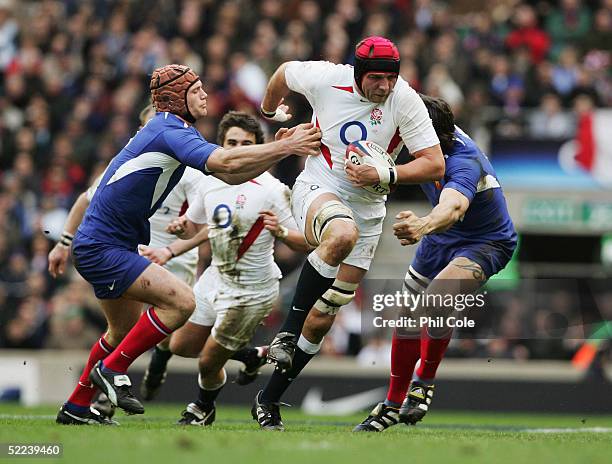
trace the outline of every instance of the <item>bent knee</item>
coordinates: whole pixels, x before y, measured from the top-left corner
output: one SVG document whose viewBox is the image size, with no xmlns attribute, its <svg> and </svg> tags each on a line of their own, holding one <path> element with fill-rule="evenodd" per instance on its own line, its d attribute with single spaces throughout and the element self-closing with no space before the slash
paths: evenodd
<svg viewBox="0 0 612 464">
<path fill-rule="evenodd" d="M 185 321 L 189 318 L 194 311 L 196 307 L 195 297 L 193 292 L 190 288 L 189 291 L 179 292 L 176 296 L 171 302 L 171 308 L 181 314 Z"/>
<path fill-rule="evenodd" d="M 321 246 L 326 250 L 328 255 L 335 261 L 341 262 L 343 260 L 351 253 L 359 237 L 359 232 L 355 223 L 351 221 L 337 220 L 333 222 L 333 223 L 324 234 Z"/>
</svg>

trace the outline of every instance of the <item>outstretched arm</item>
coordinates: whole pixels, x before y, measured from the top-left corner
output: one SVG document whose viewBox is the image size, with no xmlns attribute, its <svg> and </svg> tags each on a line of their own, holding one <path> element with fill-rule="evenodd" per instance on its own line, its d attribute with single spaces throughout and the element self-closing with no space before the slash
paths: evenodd
<svg viewBox="0 0 612 464">
<path fill-rule="evenodd" d="M 278 161 L 292 154 L 303 156 L 317 155 L 319 153 L 321 134 L 320 130 L 310 123 L 297 125 L 291 135 L 276 141 L 264 144 L 245 146 L 228 149 L 219 148 L 210 154 L 206 163 L 206 170 L 222 180 L 232 184 L 238 184 L 250 179 L 266 171 Z M 226 174 L 240 174 L 240 176 L 226 176 Z"/>
<path fill-rule="evenodd" d="M 458 221 L 463 217 L 469 206 L 470 202 L 466 196 L 456 190 L 449 188 L 444 188 L 440 196 L 439 202 L 427 216 L 419 217 L 411 211 L 404 211 L 399 213 L 395 218 L 399 220 L 393 226 L 395 236 L 399 239 L 402 245 L 408 245 L 416 243 L 425 235 L 443 232 L 449 229 Z"/>
<path fill-rule="evenodd" d="M 256 177 L 261 174 L 259 166 L 250 171 L 246 171 L 238 174 L 230 174 L 226 173 L 222 174 L 215 174 L 215 178 L 216 177 L 225 182 L 231 185 L 237 185 L 243 183 Z M 279 141 L 292 135 L 296 130 L 297 126 L 290 128 L 282 128 L 277 131 L 275 135 L 275 141 Z"/>
</svg>

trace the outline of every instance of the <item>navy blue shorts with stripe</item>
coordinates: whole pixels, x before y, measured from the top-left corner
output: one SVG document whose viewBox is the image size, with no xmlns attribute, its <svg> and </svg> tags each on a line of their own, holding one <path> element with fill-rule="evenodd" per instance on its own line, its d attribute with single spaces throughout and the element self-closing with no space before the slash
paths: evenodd
<svg viewBox="0 0 612 464">
<path fill-rule="evenodd" d="M 462 242 L 447 244 L 436 243 L 426 235 L 419 245 L 412 266 L 418 273 L 430 279 L 435 278 L 455 257 L 465 257 L 479 264 L 488 278 L 501 271 L 511 259 L 516 247 L 516 240 L 481 242 Z"/>
<path fill-rule="evenodd" d="M 152 263 L 135 251 L 122 247 L 103 243 L 77 232 L 72 243 L 72 256 L 74 265 L 78 272 L 93 286 L 96 297 L 100 299 L 114 299 L 120 297 L 144 271 Z"/>
</svg>

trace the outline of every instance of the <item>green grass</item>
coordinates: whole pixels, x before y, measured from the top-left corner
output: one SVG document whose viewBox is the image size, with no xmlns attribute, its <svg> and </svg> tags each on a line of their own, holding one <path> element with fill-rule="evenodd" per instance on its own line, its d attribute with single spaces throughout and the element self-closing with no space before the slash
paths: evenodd
<svg viewBox="0 0 612 464">
<path fill-rule="evenodd" d="M 63 462 L 98 463 L 212 463 L 216 464 L 237 463 L 338 464 L 364 462 L 449 463 L 453 462 L 514 463 L 608 463 L 612 458 L 612 417 L 594 416 L 589 417 L 512 414 L 488 414 L 432 412 L 424 424 L 414 427 L 398 426 L 379 434 L 353 434 L 350 429 L 366 415 L 343 417 L 318 417 L 306 416 L 296 409 L 284 409 L 283 416 L 287 430 L 283 433 L 261 432 L 250 418 L 247 408 L 220 407 L 213 428 L 179 428 L 173 424 L 181 410 L 181 405 L 147 406 L 147 415 L 128 417 L 119 412 L 116 417 L 121 427 L 76 427 L 56 426 L 53 421 L 57 409 L 53 407 L 26 408 L 0 404 L 0 443 L 15 442 L 22 443 L 61 442 L 64 447 Z M 597 427 L 610 428 L 604 434 L 588 430 Z M 552 434 L 528 429 L 560 429 Z M 18 462 L 38 462 L 42 461 L 19 458 Z M 570 433 L 564 428 L 585 430 Z"/>
</svg>

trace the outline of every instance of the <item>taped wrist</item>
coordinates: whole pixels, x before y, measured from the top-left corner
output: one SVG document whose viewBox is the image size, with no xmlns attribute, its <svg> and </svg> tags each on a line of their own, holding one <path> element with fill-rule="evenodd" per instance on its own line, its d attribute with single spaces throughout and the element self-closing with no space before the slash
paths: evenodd
<svg viewBox="0 0 612 464">
<path fill-rule="evenodd" d="M 61 244 L 67 247 L 70 247 L 74 238 L 74 235 L 69 233 L 65 231 L 63 231 L 59 241 Z"/>
<path fill-rule="evenodd" d="M 263 116 L 269 119 L 273 118 L 276 114 L 276 111 L 269 112 L 264 109 L 263 106 L 260 106 L 260 111 Z"/>
</svg>

